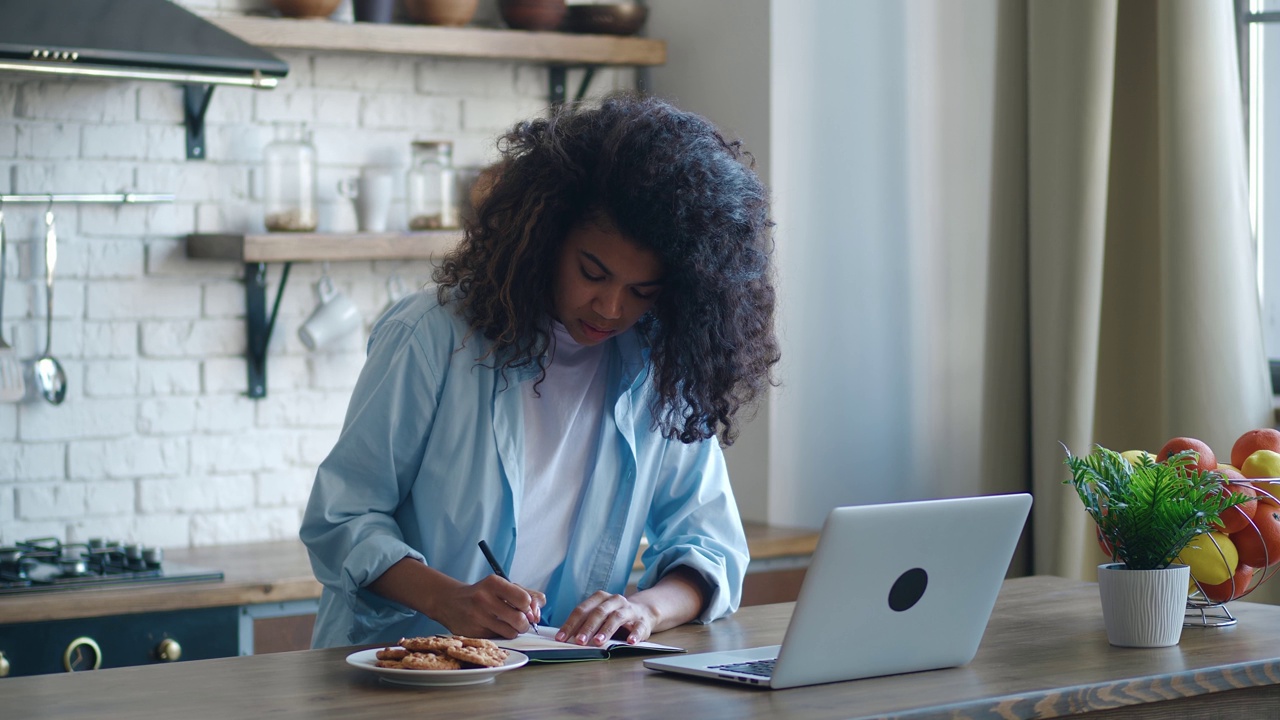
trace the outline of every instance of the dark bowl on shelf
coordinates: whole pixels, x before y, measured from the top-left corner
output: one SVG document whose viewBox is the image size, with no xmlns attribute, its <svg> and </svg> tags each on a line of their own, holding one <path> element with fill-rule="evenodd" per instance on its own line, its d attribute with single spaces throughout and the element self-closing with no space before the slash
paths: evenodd
<svg viewBox="0 0 1280 720">
<path fill-rule="evenodd" d="M 568 6 L 566 15 L 565 24 L 568 31 L 576 33 L 593 34 L 630 35 L 640 30 L 647 18 L 648 10 L 646 6 L 631 2 L 605 4 L 577 4 Z"/>
<path fill-rule="evenodd" d="M 558 29 L 565 17 L 567 8 L 565 0 L 499 0 L 499 12 L 506 25 L 514 29 L 536 31 L 550 31 Z"/>
<path fill-rule="evenodd" d="M 467 25 L 473 19 L 478 7 L 479 0 L 403 0 L 406 12 L 413 21 L 420 24 L 458 27 Z"/>
<path fill-rule="evenodd" d="M 271 4 L 285 17 L 296 18 L 324 18 L 333 13 L 340 6 L 341 0 L 271 0 Z"/>
</svg>

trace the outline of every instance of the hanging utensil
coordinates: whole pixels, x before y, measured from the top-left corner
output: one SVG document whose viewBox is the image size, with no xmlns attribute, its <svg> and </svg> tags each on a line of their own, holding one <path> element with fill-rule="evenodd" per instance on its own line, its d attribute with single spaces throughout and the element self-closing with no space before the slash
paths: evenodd
<svg viewBox="0 0 1280 720">
<path fill-rule="evenodd" d="M 3 338 L 3 305 L 5 281 L 5 257 L 3 199 L 0 199 L 0 402 L 18 402 L 25 396 L 25 382 L 22 364 L 13 348 Z"/>
<path fill-rule="evenodd" d="M 59 404 L 64 400 L 66 393 L 66 374 L 62 366 L 51 354 L 51 345 L 53 306 L 53 280 L 57 257 L 56 233 L 53 212 L 53 199 L 50 195 L 50 202 L 45 214 L 46 233 L 45 238 L 45 254 L 46 314 L 46 345 L 43 355 L 35 361 L 34 370 L 37 385 L 44 398 L 52 404 Z"/>
</svg>

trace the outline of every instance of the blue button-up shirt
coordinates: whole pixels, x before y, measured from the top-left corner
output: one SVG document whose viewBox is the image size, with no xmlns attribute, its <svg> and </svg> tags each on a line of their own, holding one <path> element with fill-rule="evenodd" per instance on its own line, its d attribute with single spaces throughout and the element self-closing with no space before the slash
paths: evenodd
<svg viewBox="0 0 1280 720">
<path fill-rule="evenodd" d="M 535 378 L 537 369 L 495 370 L 489 342 L 427 290 L 400 301 L 376 325 L 369 340 L 367 360 L 355 388 L 338 442 L 319 468 L 301 528 L 315 575 L 324 587 L 313 637 L 313 647 L 395 642 L 398 638 L 448 632 L 431 618 L 371 592 L 366 587 L 399 560 L 409 556 L 467 584 L 477 582 L 491 571 L 476 543 L 485 538 L 504 567 L 510 567 L 518 537 L 523 475 L 523 413 L 519 385 Z M 609 340 L 607 394 L 596 458 L 571 535 L 566 558 L 550 579 L 543 622 L 558 626 L 579 603 L 595 591 L 624 592 L 643 534 L 649 541 L 639 588 L 649 587 L 674 567 L 685 566 L 698 573 L 711 593 L 698 621 L 707 622 L 737 610 L 749 555 L 720 447 L 715 440 L 687 444 L 665 439 L 652 429 L 652 389 L 646 354 L 633 330 Z"/>
</svg>

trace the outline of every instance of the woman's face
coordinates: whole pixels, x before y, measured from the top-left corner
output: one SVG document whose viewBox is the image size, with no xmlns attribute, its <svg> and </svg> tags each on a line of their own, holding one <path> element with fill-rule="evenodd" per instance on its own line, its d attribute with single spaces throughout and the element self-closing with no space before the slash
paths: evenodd
<svg viewBox="0 0 1280 720">
<path fill-rule="evenodd" d="M 554 304 L 557 317 L 577 343 L 595 345 L 627 330 L 652 307 L 662 286 L 663 266 L 656 254 L 629 241 L 615 230 L 588 220 L 580 223 L 568 232 L 560 257 L 554 284 Z"/>
</svg>

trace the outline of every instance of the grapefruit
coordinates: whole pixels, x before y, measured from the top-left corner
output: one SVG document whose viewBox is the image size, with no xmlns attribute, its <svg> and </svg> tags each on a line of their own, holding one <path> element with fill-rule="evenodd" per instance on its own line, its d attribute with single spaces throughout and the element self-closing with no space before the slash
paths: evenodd
<svg viewBox="0 0 1280 720">
<path fill-rule="evenodd" d="M 1257 512 L 1258 506 L 1257 494 L 1254 488 L 1246 484 L 1232 484 L 1223 485 L 1223 492 L 1247 496 L 1253 498 L 1239 505 L 1229 508 L 1222 513 L 1217 524 L 1224 533 L 1231 534 L 1251 527 L 1251 521 Z"/>
<path fill-rule="evenodd" d="M 1239 561 L 1256 568 L 1266 567 L 1270 564 L 1280 563 L 1280 508 L 1260 503 L 1259 508 L 1250 525 L 1231 536 L 1238 549 Z"/>
<path fill-rule="evenodd" d="M 1115 553 L 1114 549 L 1103 534 L 1101 528 L 1095 524 L 1095 535 L 1099 547 L 1109 560 L 1115 558 Z"/>
<path fill-rule="evenodd" d="M 1230 457 L 1230 463 L 1239 469 L 1247 458 L 1258 450 L 1264 449 L 1280 453 L 1280 430 L 1272 428 L 1260 428 L 1245 432 L 1233 444 Z"/>
<path fill-rule="evenodd" d="M 1165 462 L 1172 456 L 1185 451 L 1195 452 L 1196 463 L 1188 466 L 1189 470 L 1211 471 L 1217 468 L 1217 460 L 1211 448 L 1207 444 L 1200 440 L 1188 437 L 1175 437 L 1166 442 L 1157 455 L 1157 461 Z"/>
<path fill-rule="evenodd" d="M 1241 563 L 1229 581 L 1213 585 L 1202 583 L 1200 588 L 1208 600 L 1217 603 L 1224 603 L 1245 593 L 1248 589 L 1255 571 L 1253 567 Z"/>
</svg>

